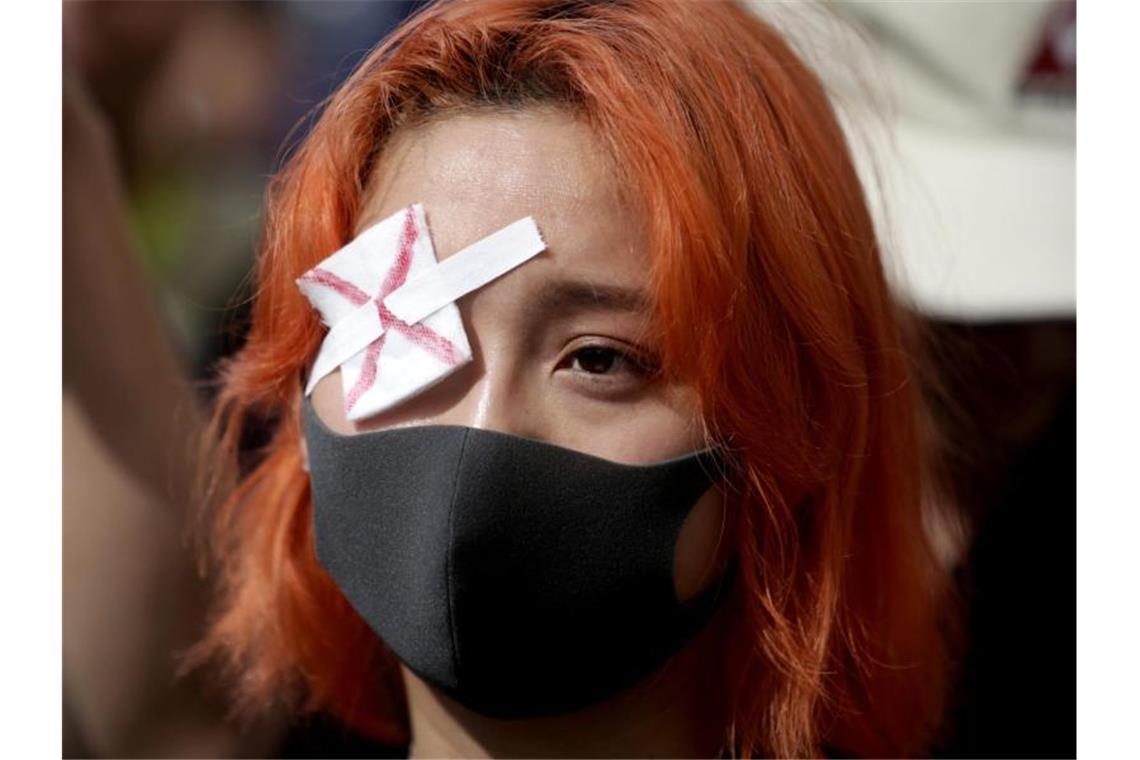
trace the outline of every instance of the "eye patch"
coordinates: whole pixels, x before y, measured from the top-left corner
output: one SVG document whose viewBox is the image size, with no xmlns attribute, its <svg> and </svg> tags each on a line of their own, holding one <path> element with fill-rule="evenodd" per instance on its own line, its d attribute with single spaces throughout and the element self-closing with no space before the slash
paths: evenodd
<svg viewBox="0 0 1140 760">
<path fill-rule="evenodd" d="M 541 253 L 546 248 L 533 218 L 527 216 L 470 245 L 441 262 L 437 262 L 422 205 L 417 203 L 377 223 L 296 280 L 298 287 L 329 327 L 314 364 L 304 394 L 309 396 L 321 378 L 340 368 L 346 418 L 355 421 L 385 410 L 441 381 L 472 359 L 471 348 L 455 301 Z"/>
</svg>

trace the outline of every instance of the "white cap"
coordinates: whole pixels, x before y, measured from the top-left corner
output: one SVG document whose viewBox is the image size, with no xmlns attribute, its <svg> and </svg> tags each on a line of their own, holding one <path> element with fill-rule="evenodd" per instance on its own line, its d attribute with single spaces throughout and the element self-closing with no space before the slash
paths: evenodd
<svg viewBox="0 0 1140 760">
<path fill-rule="evenodd" d="M 838 7 L 842 17 L 825 7 L 752 2 L 757 13 L 780 29 L 823 79 L 844 124 L 883 242 L 888 270 L 900 295 L 925 313 L 964 321 L 1067 316 L 1075 314 L 1075 106 L 1069 99 L 1027 98 L 1018 92 L 1029 60 L 1041 42 L 1053 5 L 1045 2 L 935 3 L 847 3 Z"/>
</svg>

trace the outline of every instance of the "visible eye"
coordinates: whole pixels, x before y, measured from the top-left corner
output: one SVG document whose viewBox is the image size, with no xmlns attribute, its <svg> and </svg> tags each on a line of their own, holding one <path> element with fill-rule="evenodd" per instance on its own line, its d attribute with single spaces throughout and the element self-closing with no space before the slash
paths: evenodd
<svg viewBox="0 0 1140 760">
<path fill-rule="evenodd" d="M 635 391 L 645 385 L 658 371 L 654 362 L 630 348 L 624 348 L 596 343 L 590 343 L 570 350 L 558 364 L 557 369 L 566 370 L 569 379 L 579 383 L 589 391 L 613 394 Z"/>
<path fill-rule="evenodd" d="M 616 367 L 620 369 L 625 367 L 625 363 L 629 361 L 626 355 L 614 349 L 598 346 L 590 346 L 579 350 L 571 355 L 572 361 L 571 368 L 593 374 L 606 374 Z"/>
</svg>

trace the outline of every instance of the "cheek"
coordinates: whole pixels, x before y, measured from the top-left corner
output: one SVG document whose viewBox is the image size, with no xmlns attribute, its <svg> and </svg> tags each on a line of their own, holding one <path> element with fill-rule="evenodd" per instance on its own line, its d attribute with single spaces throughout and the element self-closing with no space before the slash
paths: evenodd
<svg viewBox="0 0 1140 760">
<path fill-rule="evenodd" d="M 544 424 L 543 437 L 551 442 L 620 463 L 642 465 L 655 463 L 690 453 L 704 445 L 703 429 L 698 423 L 695 403 L 684 389 L 656 387 L 635 400 L 616 402 L 590 400 L 557 383 L 549 383 L 544 394 L 537 394 L 532 398 L 533 418 L 541 417 Z"/>
<path fill-rule="evenodd" d="M 729 557 L 731 542 L 726 522 L 724 491 L 716 485 L 700 499 L 686 518 L 681 528 L 674 556 L 674 582 L 677 598 L 682 602 L 687 602 L 697 596 L 719 577 Z"/>
<path fill-rule="evenodd" d="M 694 450 L 693 437 L 682 421 L 639 405 L 614 405 L 583 403 L 572 400 L 559 399 L 557 394 L 553 394 L 552 403 L 546 404 L 543 437 L 553 443 L 619 463 L 641 465 L 651 464 L 682 455 Z"/>
<path fill-rule="evenodd" d="M 346 435 L 353 434 L 355 430 L 353 423 L 347 419 L 343 407 L 343 395 L 341 387 L 341 375 L 339 370 L 335 370 L 320 380 L 314 388 L 312 395 L 312 402 L 314 410 L 319 418 L 331 429 L 335 432 Z"/>
</svg>

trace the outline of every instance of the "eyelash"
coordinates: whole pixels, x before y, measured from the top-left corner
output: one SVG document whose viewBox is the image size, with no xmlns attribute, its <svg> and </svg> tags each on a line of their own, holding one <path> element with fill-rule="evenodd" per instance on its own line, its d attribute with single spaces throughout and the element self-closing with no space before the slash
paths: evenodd
<svg viewBox="0 0 1140 760">
<path fill-rule="evenodd" d="M 598 384 L 615 384 L 621 381 L 614 377 L 623 371 L 632 373 L 641 381 L 646 381 L 658 374 L 659 370 L 655 361 L 643 353 L 609 344 L 594 342 L 577 346 L 565 355 L 558 365 L 559 369 L 564 368 L 572 372 L 587 382 Z M 595 352 L 603 354 L 608 358 L 612 356 L 610 365 L 603 372 L 591 372 L 582 368 L 575 369 L 573 365 L 580 364 L 584 354 Z"/>
</svg>

